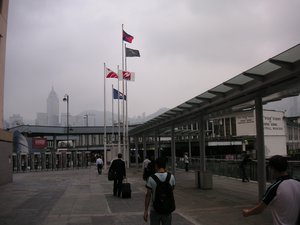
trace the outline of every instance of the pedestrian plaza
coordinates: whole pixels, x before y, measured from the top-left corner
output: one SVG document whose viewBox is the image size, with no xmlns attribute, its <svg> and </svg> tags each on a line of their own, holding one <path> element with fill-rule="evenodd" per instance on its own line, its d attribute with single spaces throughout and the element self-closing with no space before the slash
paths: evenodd
<svg viewBox="0 0 300 225">
<path fill-rule="evenodd" d="M 142 168 L 131 168 L 127 170 L 127 176 L 132 188 L 132 199 L 125 199 L 114 197 L 112 193 L 113 182 L 107 180 L 107 171 L 103 171 L 103 175 L 98 175 L 96 165 L 82 169 L 74 169 L 59 171 L 48 171 L 17 173 L 13 175 L 14 182 L 0 187 L 0 225 L 97 225 L 101 224 L 118 225 L 139 225 L 146 224 L 143 219 L 145 184 L 142 178 Z M 258 200 L 258 184 L 254 182 L 244 183 L 239 179 L 217 176 L 213 176 L 213 190 L 202 190 L 195 187 L 195 173 L 191 171 L 187 172 L 177 169 L 175 176 L 176 180 L 175 195 L 177 209 L 173 214 L 173 225 L 190 225 L 194 224 L 209 225 L 238 225 L 271 224 L 271 213 L 267 210 L 263 214 L 244 219 L 241 210 L 255 204 Z"/>
</svg>

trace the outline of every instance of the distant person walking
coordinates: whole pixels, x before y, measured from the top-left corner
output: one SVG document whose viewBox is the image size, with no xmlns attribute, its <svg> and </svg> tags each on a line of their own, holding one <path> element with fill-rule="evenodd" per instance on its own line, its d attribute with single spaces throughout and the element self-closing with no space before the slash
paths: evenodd
<svg viewBox="0 0 300 225">
<path fill-rule="evenodd" d="M 246 168 L 249 162 L 251 162 L 250 156 L 247 154 L 246 154 L 241 162 L 239 166 L 240 170 L 241 170 L 242 182 L 249 182 L 249 179 L 246 172 Z"/>
<path fill-rule="evenodd" d="M 155 166 L 155 162 L 153 158 L 154 157 L 151 157 L 147 164 L 147 165 L 144 169 L 143 178 L 146 182 L 148 179 L 148 178 L 156 172 Z"/>
<path fill-rule="evenodd" d="M 155 167 L 158 172 L 149 177 L 146 184 L 147 191 L 145 196 L 145 200 L 144 219 L 147 223 L 148 219 L 148 211 L 150 202 L 151 200 L 150 217 L 150 225 L 172 225 L 172 213 L 175 209 L 175 202 L 173 192 L 175 185 L 175 180 L 174 176 L 166 171 L 166 158 L 158 158 L 155 162 Z"/>
<path fill-rule="evenodd" d="M 100 155 L 97 157 L 96 164 L 99 176 L 101 173 L 102 175 L 103 161 Z"/>
<path fill-rule="evenodd" d="M 271 157 L 269 161 L 269 166 L 272 177 L 276 179 L 276 180 L 267 190 L 262 200 L 259 204 L 254 207 L 250 209 L 243 209 L 243 216 L 246 217 L 261 213 L 264 211 L 267 206 L 269 206 L 271 210 L 273 219 L 273 225 L 300 225 L 300 182 L 290 177 L 287 172 L 288 163 L 286 158 L 282 156 L 276 155 Z"/>
<path fill-rule="evenodd" d="M 184 155 L 185 170 L 187 173 L 189 169 L 189 159 L 187 151 Z"/>
<path fill-rule="evenodd" d="M 109 173 L 112 172 L 114 173 L 114 180 L 113 191 L 113 195 L 116 196 L 120 197 L 121 193 L 123 179 L 126 178 L 126 172 L 125 163 L 122 159 L 122 155 L 120 152 L 117 159 L 113 160 L 111 165 L 109 169 Z"/>
<path fill-rule="evenodd" d="M 149 156 L 146 156 L 143 162 L 143 179 L 146 180 L 147 179 L 146 175 L 147 177 L 147 168 L 148 164 L 152 161 L 149 159 Z"/>
</svg>

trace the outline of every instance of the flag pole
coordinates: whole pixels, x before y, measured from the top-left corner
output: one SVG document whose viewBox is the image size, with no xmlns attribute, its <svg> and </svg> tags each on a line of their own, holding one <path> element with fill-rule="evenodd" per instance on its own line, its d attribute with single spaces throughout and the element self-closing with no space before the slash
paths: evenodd
<svg viewBox="0 0 300 225">
<path fill-rule="evenodd" d="M 120 129 L 120 96 L 119 92 L 120 94 L 119 87 L 119 77 L 118 80 L 118 153 L 122 152 L 121 151 L 121 144 Z M 119 71 L 119 64 L 117 68 L 118 74 L 118 76 L 120 76 Z"/>
<path fill-rule="evenodd" d="M 114 126 L 114 99 L 113 92 L 114 88 L 113 87 L 113 83 L 112 85 L 112 137 L 113 143 L 115 141 Z"/>
<path fill-rule="evenodd" d="M 125 164 L 127 160 L 126 161 L 127 156 L 126 158 L 125 143 L 125 116 L 124 109 L 125 111 L 124 107 L 125 105 L 124 101 L 125 101 L 123 96 L 122 103 L 122 114 L 123 130 L 123 156 L 125 160 Z M 122 71 L 124 71 L 124 43 L 123 36 L 124 24 L 122 24 L 122 34 L 121 38 L 122 42 Z M 124 79 L 122 79 L 122 92 L 124 95 Z M 122 75 L 123 77 L 123 74 Z"/>
<path fill-rule="evenodd" d="M 126 120 L 125 124 L 126 128 L 124 131 L 125 135 L 125 147 L 123 148 L 126 148 L 128 155 L 128 162 L 129 160 L 129 144 L 128 127 L 128 89 L 127 85 L 128 81 L 126 79 L 125 83 L 125 87 L 126 91 L 125 89 L 126 97 L 126 117 L 125 115 Z M 127 71 L 127 58 L 125 54 L 125 71 Z M 125 45 L 125 51 L 126 49 L 126 43 Z M 129 162 L 128 164 L 128 169 L 129 167 Z"/>
<path fill-rule="evenodd" d="M 106 149 L 107 151 L 106 146 L 107 148 L 106 143 L 106 66 L 104 62 L 104 168 L 106 171 L 107 163 L 107 154 Z"/>
</svg>

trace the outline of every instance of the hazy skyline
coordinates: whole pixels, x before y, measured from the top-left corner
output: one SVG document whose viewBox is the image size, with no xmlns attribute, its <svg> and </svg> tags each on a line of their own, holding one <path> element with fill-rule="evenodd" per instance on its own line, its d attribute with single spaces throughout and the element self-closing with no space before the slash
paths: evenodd
<svg viewBox="0 0 300 225">
<path fill-rule="evenodd" d="M 161 1 L 157 0 L 149 1 L 133 0 L 129 1 L 87 0 L 10 0 L 8 22 L 6 57 L 4 112 L 5 119 L 14 114 L 20 114 L 27 119 L 34 119 L 37 112 L 46 112 L 46 99 L 53 86 L 60 100 L 60 113 L 65 113 L 65 103 L 61 100 L 66 92 L 70 97 L 70 113 L 74 115 L 87 110 L 103 110 L 103 64 L 116 71 L 117 65 L 121 65 L 121 25 L 124 24 L 125 31 L 134 36 L 133 43 L 126 46 L 140 51 L 141 58 L 128 58 L 128 70 L 135 73 L 135 81 L 128 84 L 129 117 L 139 116 L 144 112 L 148 115 L 163 107 L 172 108 L 260 63 L 300 42 L 299 15 L 300 1 L 294 0 L 239 1 L 169 0 Z M 107 79 L 107 109 L 111 109 L 110 89 L 112 84 L 117 85 L 116 79 Z"/>
</svg>

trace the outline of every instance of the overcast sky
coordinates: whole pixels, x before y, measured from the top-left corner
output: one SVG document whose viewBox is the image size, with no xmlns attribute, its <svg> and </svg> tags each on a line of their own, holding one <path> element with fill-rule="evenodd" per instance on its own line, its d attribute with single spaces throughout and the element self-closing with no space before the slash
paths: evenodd
<svg viewBox="0 0 300 225">
<path fill-rule="evenodd" d="M 128 83 L 129 109 L 129 116 L 139 115 L 144 112 L 148 115 L 163 107 L 172 108 L 190 99 L 295 45 L 300 43 L 300 0 L 150 0 L 10 0 L 7 38 L 4 111 L 6 119 L 13 114 L 20 114 L 27 119 L 34 119 L 37 112 L 46 112 L 46 100 L 53 86 L 60 99 L 60 113 L 66 111 L 66 106 L 62 99 L 66 92 L 70 97 L 70 113 L 74 115 L 86 110 L 103 110 L 103 64 L 116 71 L 117 65 L 121 65 L 122 44 L 121 39 L 122 23 L 126 32 L 134 36 L 133 43 L 126 46 L 140 51 L 141 57 L 128 58 L 128 70 L 136 73 L 136 81 Z M 117 85 L 116 79 L 107 79 L 107 109 L 111 108 L 111 84 Z"/>
</svg>

